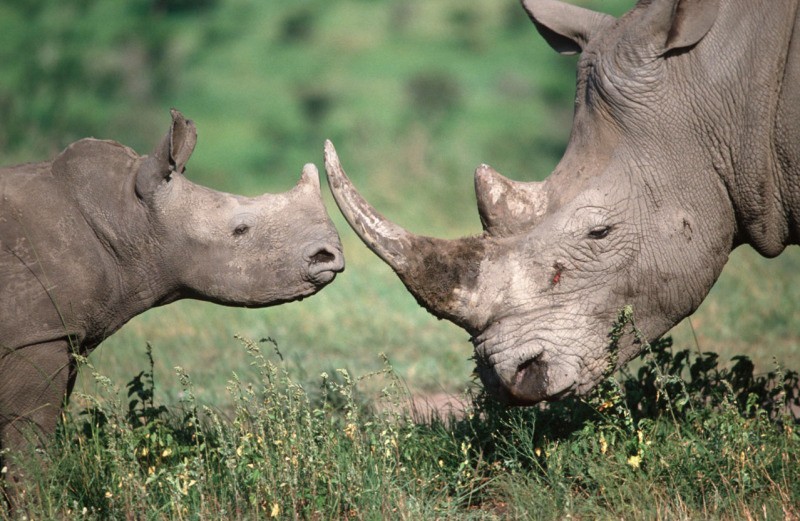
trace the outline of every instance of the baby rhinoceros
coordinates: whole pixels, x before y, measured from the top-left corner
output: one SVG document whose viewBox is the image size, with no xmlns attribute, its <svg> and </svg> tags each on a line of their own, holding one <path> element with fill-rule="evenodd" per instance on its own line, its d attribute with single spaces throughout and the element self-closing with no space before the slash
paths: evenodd
<svg viewBox="0 0 800 521">
<path fill-rule="evenodd" d="M 306 164 L 300 182 L 289 192 L 250 198 L 218 192 L 189 182 L 182 173 L 196 143 L 195 124 L 173 109 L 171 128 L 150 156 L 140 157 L 131 149 L 112 141 L 84 139 L 72 144 L 52 161 L 0 169 L 0 443 L 3 449 L 23 446 L 29 433 L 45 437 L 54 431 L 63 402 L 75 383 L 76 369 L 73 353 L 86 355 L 134 316 L 148 310 L 186 297 L 233 306 L 264 307 L 312 296 L 345 268 L 339 238 L 323 206 L 316 167 Z"/>
</svg>

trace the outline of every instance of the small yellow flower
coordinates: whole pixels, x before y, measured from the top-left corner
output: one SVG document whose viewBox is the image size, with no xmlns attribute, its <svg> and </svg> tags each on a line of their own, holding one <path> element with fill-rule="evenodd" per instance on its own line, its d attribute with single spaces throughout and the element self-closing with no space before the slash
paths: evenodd
<svg viewBox="0 0 800 521">
<path fill-rule="evenodd" d="M 345 428 L 344 430 L 345 434 L 349 439 L 354 440 L 355 440 L 355 435 L 357 430 L 357 426 L 353 423 L 349 423 Z"/>
<path fill-rule="evenodd" d="M 107 499 L 111 499 L 113 496 L 112 492 L 108 491 L 105 492 L 105 496 Z"/>
<path fill-rule="evenodd" d="M 438 462 L 439 467 L 443 467 L 444 465 L 444 463 L 442 459 L 439 459 Z"/>
<path fill-rule="evenodd" d="M 600 440 L 600 448 L 601 454 L 606 454 L 608 449 L 608 443 L 604 436 L 601 433 Z"/>
<path fill-rule="evenodd" d="M 614 402 L 610 400 L 605 401 L 605 402 L 598 406 L 598 411 L 602 411 L 607 409 L 613 406 Z"/>
<path fill-rule="evenodd" d="M 635 469 L 639 468 L 642 460 L 640 455 L 636 454 L 628 458 L 627 462 L 631 467 Z"/>
<path fill-rule="evenodd" d="M 280 514 L 280 505 L 277 503 L 273 503 L 271 510 L 271 514 L 270 517 L 273 518 L 277 518 Z"/>
<path fill-rule="evenodd" d="M 170 448 L 166 448 L 162 453 L 161 457 L 164 458 L 165 458 L 171 455 L 172 454 L 172 450 Z"/>
</svg>

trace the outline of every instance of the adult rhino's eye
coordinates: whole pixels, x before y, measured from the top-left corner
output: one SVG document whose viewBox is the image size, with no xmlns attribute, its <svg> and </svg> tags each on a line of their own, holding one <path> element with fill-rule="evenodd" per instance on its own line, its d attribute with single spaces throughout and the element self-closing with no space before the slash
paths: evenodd
<svg viewBox="0 0 800 521">
<path fill-rule="evenodd" d="M 608 235 L 611 230 L 612 226 L 596 226 L 589 230 L 588 237 L 592 239 L 600 239 L 604 238 Z"/>
<path fill-rule="evenodd" d="M 234 229 L 233 234 L 235 236 L 240 236 L 244 234 L 249 231 L 250 227 L 248 225 L 244 224 L 240 224 Z"/>
</svg>

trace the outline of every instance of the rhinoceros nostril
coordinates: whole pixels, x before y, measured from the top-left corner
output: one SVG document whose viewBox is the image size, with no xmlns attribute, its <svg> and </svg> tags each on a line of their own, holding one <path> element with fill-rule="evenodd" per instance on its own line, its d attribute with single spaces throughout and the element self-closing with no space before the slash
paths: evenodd
<svg viewBox="0 0 800 521">
<path fill-rule="evenodd" d="M 344 270 L 344 260 L 339 248 L 326 244 L 317 244 L 307 250 L 306 257 L 308 265 L 308 274 L 312 281 L 316 283 L 326 283 L 333 279 L 334 275 Z"/>
<path fill-rule="evenodd" d="M 516 378 L 517 382 L 520 377 L 526 374 L 528 369 L 532 365 L 536 362 L 537 358 L 532 358 L 518 365 L 517 369 Z"/>
<path fill-rule="evenodd" d="M 336 255 L 327 249 L 323 249 L 312 255 L 309 260 L 311 264 L 330 263 L 336 260 Z"/>
</svg>

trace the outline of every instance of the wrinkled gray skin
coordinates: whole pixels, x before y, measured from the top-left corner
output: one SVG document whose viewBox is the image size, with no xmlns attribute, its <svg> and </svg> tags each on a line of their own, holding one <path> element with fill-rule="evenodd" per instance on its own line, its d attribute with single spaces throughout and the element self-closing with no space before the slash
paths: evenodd
<svg viewBox="0 0 800 521">
<path fill-rule="evenodd" d="M 175 110 L 169 131 L 151 155 L 142 157 L 116 142 L 84 139 L 70 145 L 53 161 L 0 169 L 0 441 L 3 449 L 19 447 L 25 434 L 48 436 L 55 428 L 63 402 L 74 384 L 77 369 L 71 353 L 87 354 L 134 316 L 150 308 L 188 297 L 233 306 L 263 307 L 308 297 L 333 280 L 344 267 L 339 238 L 322 205 L 317 168 L 306 164 L 299 184 L 287 193 L 249 198 L 219 192 L 191 183 L 182 173 L 196 142 L 196 127 Z"/>
<path fill-rule="evenodd" d="M 475 186 L 484 235 L 451 241 L 416 236 L 385 220 L 359 196 L 342 171 L 332 146 L 327 146 L 327 167 L 331 188 L 344 215 L 366 244 L 393 268 L 421 304 L 438 317 L 451 320 L 472 334 L 481 378 L 488 389 L 510 404 L 528 404 L 586 392 L 600 381 L 610 359 L 608 334 L 621 308 L 632 304 L 637 325 L 650 341 L 663 334 L 698 307 L 721 272 L 732 248 L 746 243 L 770 258 L 798 241 L 800 214 L 800 29 L 797 0 L 644 0 L 619 19 L 553 0 L 524 0 L 523 6 L 543 37 L 560 53 L 579 53 L 574 123 L 566 153 L 552 174 L 540 184 L 507 180 L 484 164 L 475 173 Z M 619 365 L 636 356 L 640 347 L 628 337 L 620 343 Z"/>
</svg>

